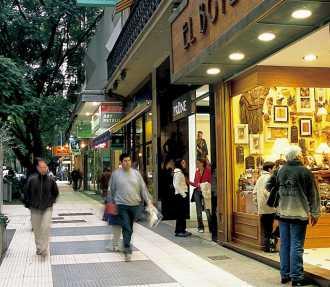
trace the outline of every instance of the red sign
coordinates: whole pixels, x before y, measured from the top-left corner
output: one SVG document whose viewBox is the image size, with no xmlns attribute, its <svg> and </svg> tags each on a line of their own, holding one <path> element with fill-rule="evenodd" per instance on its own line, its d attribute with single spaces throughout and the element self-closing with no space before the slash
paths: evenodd
<svg viewBox="0 0 330 287">
<path fill-rule="evenodd" d="M 111 103 L 109 104 L 102 104 L 101 107 L 101 112 L 104 113 L 122 113 L 123 109 L 122 104 L 120 103 Z"/>
</svg>

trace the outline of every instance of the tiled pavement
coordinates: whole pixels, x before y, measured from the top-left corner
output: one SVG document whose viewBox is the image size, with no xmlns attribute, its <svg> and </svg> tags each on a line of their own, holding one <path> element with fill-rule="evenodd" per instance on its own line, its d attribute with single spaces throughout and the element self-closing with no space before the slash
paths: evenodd
<svg viewBox="0 0 330 287">
<path fill-rule="evenodd" d="M 133 241 L 134 246 L 132 262 L 124 262 L 122 254 L 105 251 L 105 247 L 111 240 L 111 228 L 101 221 L 102 211 L 102 205 L 78 193 L 71 192 L 67 185 L 61 184 L 61 196 L 53 211 L 54 224 L 51 232 L 50 255 L 44 259 L 35 255 L 35 248 L 30 223 L 29 212 L 22 206 L 5 206 L 4 210 L 11 220 L 8 228 L 16 230 L 8 250 L 0 267 L 0 287 L 63 287 L 146 286 L 159 287 L 198 286 L 277 286 L 278 274 L 276 270 L 234 253 L 225 253 L 223 248 L 207 242 L 200 242 L 200 249 L 208 250 L 209 255 L 217 256 L 222 253 L 222 258 L 230 258 L 230 261 L 219 266 L 199 255 L 196 251 L 190 252 L 186 245 L 175 242 L 136 223 Z M 251 272 L 253 276 L 244 276 L 244 271 Z M 200 240 L 192 237 L 192 242 Z M 249 269 L 250 264 L 255 270 Z M 253 274 L 260 274 L 257 278 Z"/>
</svg>

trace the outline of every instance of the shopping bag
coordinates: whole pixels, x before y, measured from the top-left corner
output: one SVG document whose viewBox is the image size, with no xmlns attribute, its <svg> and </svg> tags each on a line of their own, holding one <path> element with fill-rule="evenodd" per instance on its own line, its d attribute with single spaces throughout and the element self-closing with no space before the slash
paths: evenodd
<svg viewBox="0 0 330 287">
<path fill-rule="evenodd" d="M 146 210 L 148 214 L 148 223 L 150 227 L 154 227 L 158 226 L 158 225 L 161 221 L 163 217 L 163 215 L 158 211 L 156 207 L 152 206 L 153 207 L 147 207 Z"/>
<path fill-rule="evenodd" d="M 112 202 L 110 202 L 106 204 L 106 213 L 112 215 L 118 215 L 118 208 L 116 204 Z"/>
</svg>

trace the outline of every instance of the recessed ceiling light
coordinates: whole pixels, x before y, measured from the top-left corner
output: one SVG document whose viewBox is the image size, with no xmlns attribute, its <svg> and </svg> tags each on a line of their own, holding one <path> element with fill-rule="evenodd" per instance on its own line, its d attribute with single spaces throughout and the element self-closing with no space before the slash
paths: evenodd
<svg viewBox="0 0 330 287">
<path fill-rule="evenodd" d="M 315 61 L 317 58 L 318 57 L 314 54 L 307 54 L 309 55 L 305 55 L 303 58 L 303 60 L 308 61 L 308 62 Z"/>
<path fill-rule="evenodd" d="M 219 74 L 221 70 L 218 68 L 210 68 L 206 71 L 208 75 L 215 75 Z"/>
<path fill-rule="evenodd" d="M 270 32 L 265 32 L 267 33 L 263 33 L 258 36 L 258 38 L 261 42 L 262 41 L 266 42 L 274 40 L 276 36 L 275 35 L 274 33 Z"/>
<path fill-rule="evenodd" d="M 100 104 L 97 102 L 93 102 L 93 106 L 98 106 Z"/>
<path fill-rule="evenodd" d="M 241 60 L 245 58 L 245 55 L 243 53 L 235 52 L 237 53 L 233 53 L 229 55 L 229 59 L 236 61 L 237 61 Z"/>
<path fill-rule="evenodd" d="M 305 9 L 301 9 L 294 11 L 291 15 L 293 18 L 298 19 L 305 19 L 311 16 L 312 14 L 313 13 L 309 10 Z"/>
<path fill-rule="evenodd" d="M 86 116 L 90 116 L 91 114 L 92 113 L 86 112 Z"/>
</svg>

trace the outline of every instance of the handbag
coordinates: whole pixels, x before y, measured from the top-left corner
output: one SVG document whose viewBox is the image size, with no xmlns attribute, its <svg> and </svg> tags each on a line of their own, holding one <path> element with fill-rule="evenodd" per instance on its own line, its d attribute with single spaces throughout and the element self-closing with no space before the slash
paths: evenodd
<svg viewBox="0 0 330 287">
<path fill-rule="evenodd" d="M 271 190 L 268 192 L 270 193 L 267 201 L 267 205 L 270 207 L 272 207 L 277 208 L 279 204 L 279 187 L 278 185 L 277 172 L 276 175 L 273 175 L 273 179 L 274 181 L 272 183 Z M 272 177 L 271 180 L 269 181 L 272 181 Z"/>
<path fill-rule="evenodd" d="M 191 202 L 195 202 L 195 193 L 200 191 L 198 191 L 198 188 L 194 188 L 193 191 L 192 197 L 191 198 Z"/>
<path fill-rule="evenodd" d="M 118 215 L 118 209 L 117 205 L 113 202 L 110 202 L 106 204 L 106 210 L 105 210 L 107 214 L 114 215 Z"/>
</svg>

